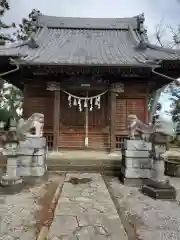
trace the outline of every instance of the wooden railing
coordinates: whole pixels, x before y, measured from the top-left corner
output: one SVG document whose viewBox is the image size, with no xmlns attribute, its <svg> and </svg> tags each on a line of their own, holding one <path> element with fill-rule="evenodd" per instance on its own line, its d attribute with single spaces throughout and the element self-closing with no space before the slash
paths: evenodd
<svg viewBox="0 0 180 240">
<path fill-rule="evenodd" d="M 123 148 L 124 146 L 124 140 L 127 139 L 127 136 L 116 135 L 116 149 L 118 149 L 118 150 Z"/>
<path fill-rule="evenodd" d="M 49 131 L 50 132 L 44 132 L 44 137 L 46 138 L 48 149 L 51 150 L 53 149 L 53 133 Z"/>
</svg>

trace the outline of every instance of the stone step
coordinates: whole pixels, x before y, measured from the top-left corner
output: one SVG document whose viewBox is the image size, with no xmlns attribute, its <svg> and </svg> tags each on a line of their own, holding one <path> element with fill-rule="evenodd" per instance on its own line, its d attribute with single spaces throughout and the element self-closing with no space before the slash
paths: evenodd
<svg viewBox="0 0 180 240">
<path fill-rule="evenodd" d="M 106 176 L 114 176 L 119 177 L 120 171 L 121 170 L 113 169 L 115 170 L 109 169 L 110 170 L 106 169 L 99 169 L 101 168 L 94 169 L 86 167 L 84 168 L 76 168 L 78 169 L 72 168 L 73 169 L 69 168 L 69 169 L 60 168 L 60 170 L 57 168 L 48 168 L 48 173 L 61 172 L 76 173 L 80 172 L 78 173 L 85 173 L 83 172 L 92 173 L 98 173 L 102 174 Z"/>
<path fill-rule="evenodd" d="M 79 159 L 81 160 L 75 159 L 48 159 L 47 162 L 47 166 L 49 171 L 77 171 L 84 172 L 82 171 L 94 172 L 98 172 L 103 173 L 108 172 L 106 173 L 120 172 L 121 164 L 121 160 L 107 160 L 97 159 L 93 160 L 91 159 L 85 160 Z"/>
<path fill-rule="evenodd" d="M 82 171 L 93 172 L 101 172 L 99 173 L 112 172 L 110 173 L 116 172 L 120 173 L 120 166 L 103 166 L 99 165 L 95 166 L 89 165 L 66 165 L 61 164 L 49 165 L 48 163 L 47 167 L 48 171 L 77 171 L 84 172 Z"/>
</svg>

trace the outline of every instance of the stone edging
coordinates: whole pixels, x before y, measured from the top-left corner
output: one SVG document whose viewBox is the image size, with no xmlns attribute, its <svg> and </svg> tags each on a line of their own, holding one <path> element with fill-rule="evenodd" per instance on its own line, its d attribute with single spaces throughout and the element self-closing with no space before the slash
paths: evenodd
<svg viewBox="0 0 180 240">
<path fill-rule="evenodd" d="M 53 221 L 54 217 L 54 215 L 58 201 L 62 191 L 62 189 L 64 185 L 64 180 L 63 183 L 61 181 L 57 187 L 54 195 L 49 208 L 48 211 L 48 219 L 45 220 L 37 238 L 37 240 L 46 240 L 48 236 L 49 230 Z M 65 181 L 66 174 L 64 175 L 64 179 Z"/>
</svg>

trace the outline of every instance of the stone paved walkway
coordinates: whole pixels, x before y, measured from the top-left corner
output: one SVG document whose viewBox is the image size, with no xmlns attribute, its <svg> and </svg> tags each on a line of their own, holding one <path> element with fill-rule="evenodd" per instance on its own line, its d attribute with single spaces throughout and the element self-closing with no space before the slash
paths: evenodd
<svg viewBox="0 0 180 240">
<path fill-rule="evenodd" d="M 67 173 L 62 191 L 62 193 L 57 205 L 53 222 L 49 231 L 48 239 L 51 240 L 91 240 L 126 240 L 128 239 L 126 234 L 111 198 L 103 180 L 100 174 L 84 173 Z M 77 179 L 84 179 L 79 184 Z"/>
</svg>

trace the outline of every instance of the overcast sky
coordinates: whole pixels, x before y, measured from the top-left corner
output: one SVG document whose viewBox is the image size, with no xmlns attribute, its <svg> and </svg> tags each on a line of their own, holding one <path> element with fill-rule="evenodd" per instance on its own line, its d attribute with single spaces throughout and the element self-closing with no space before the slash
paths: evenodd
<svg viewBox="0 0 180 240">
<path fill-rule="evenodd" d="M 50 15 L 62 16 L 89 17 L 116 17 L 114 18 L 123 17 L 131 17 L 139 14 L 144 12 L 145 14 L 146 22 L 145 22 L 148 29 L 148 33 L 151 38 L 155 30 L 155 26 L 163 20 L 164 24 L 170 24 L 176 27 L 180 20 L 180 0 L 116 0 L 53 0 L 49 1 L 45 0 L 9 0 L 11 8 L 11 10 L 5 14 L 5 20 L 9 22 L 13 21 L 16 22 L 20 22 L 22 18 L 27 16 L 30 11 L 34 8 L 39 9 L 42 13 Z"/>
<path fill-rule="evenodd" d="M 114 18 L 123 17 L 131 17 L 143 13 L 145 14 L 145 24 L 148 30 L 148 33 L 150 40 L 155 41 L 154 34 L 157 23 L 158 25 L 162 20 L 164 25 L 170 25 L 176 28 L 180 21 L 180 0 L 88 0 L 53 0 L 49 1 L 45 0 L 9 0 L 11 10 L 6 13 L 4 19 L 8 23 L 14 22 L 19 23 L 23 17 L 27 17 L 33 8 L 40 10 L 43 14 L 59 16 L 74 17 L 110 17 Z M 164 37 L 170 41 L 171 37 L 169 32 L 165 30 Z M 167 102 L 166 96 L 162 98 L 162 101 L 165 97 Z M 165 108 L 168 106 L 166 104 Z"/>
</svg>

